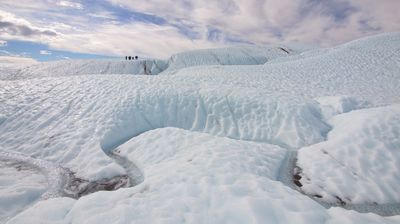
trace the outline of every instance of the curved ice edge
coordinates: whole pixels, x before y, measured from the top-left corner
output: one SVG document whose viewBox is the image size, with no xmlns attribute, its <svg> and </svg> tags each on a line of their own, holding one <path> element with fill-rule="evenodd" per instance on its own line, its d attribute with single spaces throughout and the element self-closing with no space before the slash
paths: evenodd
<svg viewBox="0 0 400 224">
<path fill-rule="evenodd" d="M 142 172 L 137 168 L 135 164 L 127 159 L 116 154 L 108 154 L 113 160 L 126 169 L 127 174 L 123 175 L 115 176 L 111 178 L 106 178 L 94 181 L 90 181 L 75 176 L 75 173 L 70 170 L 52 162 L 40 159 L 33 158 L 29 156 L 17 153 L 5 151 L 0 151 L 0 160 L 9 160 L 23 164 L 37 170 L 46 177 L 47 185 L 47 191 L 41 195 L 40 199 L 42 200 L 59 197 L 69 197 L 77 199 L 77 198 L 99 191 L 110 191 L 125 187 L 131 187 L 143 182 L 143 177 Z"/>
<path fill-rule="evenodd" d="M 126 172 L 129 179 L 130 187 L 136 186 L 144 181 L 144 176 L 142 170 L 138 168 L 134 162 L 125 157 L 120 155 L 118 149 L 115 149 L 105 154 L 107 154 L 115 163 L 116 163 L 122 167 L 123 167 Z"/>
<path fill-rule="evenodd" d="M 297 151 L 293 150 L 288 150 L 285 158 L 280 168 L 278 176 L 278 180 L 287 186 L 307 196 L 311 199 L 315 201 L 324 207 L 328 209 L 332 207 L 341 207 L 348 210 L 353 210 L 362 213 L 374 213 L 381 216 L 391 216 L 400 214 L 400 203 L 380 204 L 349 204 L 333 203 L 329 203 L 320 199 L 304 193 L 299 187 L 295 185 L 293 176 L 294 174 L 294 170 L 296 166 L 297 156 Z"/>
<path fill-rule="evenodd" d="M 63 186 L 67 183 L 68 179 L 65 177 L 68 177 L 70 171 L 60 166 L 48 161 L 43 160 L 30 157 L 22 154 L 11 152 L 4 151 L 0 151 L 0 159 L 6 160 L 10 160 L 22 163 L 35 169 L 36 169 L 45 176 L 48 184 L 46 192 L 42 194 L 41 199 L 46 199 L 63 196 L 62 190 Z"/>
</svg>

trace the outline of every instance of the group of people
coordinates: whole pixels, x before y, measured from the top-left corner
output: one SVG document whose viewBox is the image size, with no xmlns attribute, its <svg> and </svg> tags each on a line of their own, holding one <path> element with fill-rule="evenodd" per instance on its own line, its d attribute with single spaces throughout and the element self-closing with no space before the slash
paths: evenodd
<svg viewBox="0 0 400 224">
<path fill-rule="evenodd" d="M 138 56 L 125 56 L 125 59 L 128 60 L 138 60 Z"/>
</svg>

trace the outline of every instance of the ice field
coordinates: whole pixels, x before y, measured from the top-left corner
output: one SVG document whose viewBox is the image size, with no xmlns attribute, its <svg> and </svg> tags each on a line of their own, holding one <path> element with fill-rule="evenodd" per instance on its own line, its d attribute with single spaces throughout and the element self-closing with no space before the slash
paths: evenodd
<svg viewBox="0 0 400 224">
<path fill-rule="evenodd" d="M 0 223 L 297 223 L 400 223 L 400 60 L 400 33 L 392 33 L 360 39 L 331 48 L 305 50 L 288 45 L 246 46 L 183 52 L 166 59 L 147 59 L 135 61 L 101 60 L 72 60 L 36 63 L 0 63 Z"/>
</svg>

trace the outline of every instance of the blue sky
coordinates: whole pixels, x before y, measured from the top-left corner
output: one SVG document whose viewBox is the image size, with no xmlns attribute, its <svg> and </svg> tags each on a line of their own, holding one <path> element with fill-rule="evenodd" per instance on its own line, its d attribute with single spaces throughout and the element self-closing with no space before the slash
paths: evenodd
<svg viewBox="0 0 400 224">
<path fill-rule="evenodd" d="M 219 47 L 238 44 L 265 44 L 297 42 L 324 46 L 332 46 L 365 36 L 386 32 L 400 32 L 400 17 L 398 12 L 400 1 L 396 0 L 263 0 L 207 0 L 203 1 L 189 0 L 61 0 L 2 0 L 0 6 L 0 56 L 26 57 L 41 61 L 83 58 L 122 58 L 126 55 L 138 55 L 142 57 L 150 57 L 165 58 L 174 53 L 194 49 Z"/>
<path fill-rule="evenodd" d="M 39 61 L 59 60 L 72 59 L 90 59 L 94 58 L 103 59 L 116 59 L 119 57 L 111 56 L 82 53 L 78 53 L 67 51 L 58 50 L 54 50 L 50 49 L 48 45 L 40 43 L 35 42 L 21 41 L 17 41 L 11 40 L 7 41 L 7 45 L 0 48 L 3 51 L 0 51 L 0 55 L 6 56 L 29 57 L 33 58 Z"/>
</svg>

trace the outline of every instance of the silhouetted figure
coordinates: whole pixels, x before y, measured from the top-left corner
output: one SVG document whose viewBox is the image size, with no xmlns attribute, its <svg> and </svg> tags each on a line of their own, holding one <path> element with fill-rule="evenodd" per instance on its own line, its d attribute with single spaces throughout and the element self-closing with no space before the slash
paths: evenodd
<svg viewBox="0 0 400 224">
<path fill-rule="evenodd" d="M 128 56 L 128 60 L 131 60 L 131 56 Z"/>
<path fill-rule="evenodd" d="M 129 57 L 125 56 L 125 60 L 129 59 L 127 58 Z"/>
<path fill-rule="evenodd" d="M 135 56 L 135 59 L 138 60 L 138 56 Z"/>
</svg>

